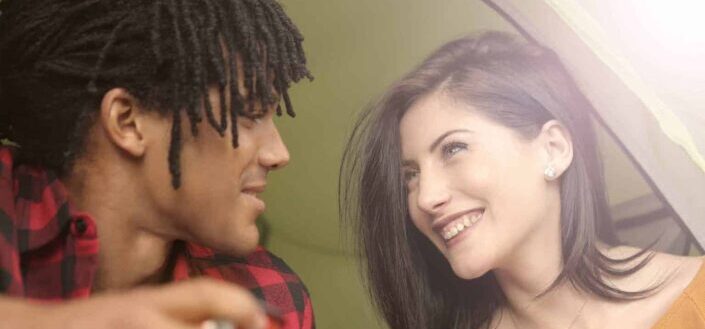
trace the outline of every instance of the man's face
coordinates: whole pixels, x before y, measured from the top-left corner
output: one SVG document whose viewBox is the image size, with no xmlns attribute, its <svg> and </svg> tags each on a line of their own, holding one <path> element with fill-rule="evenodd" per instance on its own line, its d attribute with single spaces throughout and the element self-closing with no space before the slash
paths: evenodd
<svg viewBox="0 0 705 329">
<path fill-rule="evenodd" d="M 153 223 L 157 234 L 190 241 L 234 255 L 244 255 L 254 250 L 259 240 L 259 233 L 254 221 L 265 209 L 265 202 L 258 197 L 266 188 L 266 176 L 269 171 L 283 167 L 288 163 L 289 154 L 273 121 L 274 110 L 261 108 L 260 104 L 254 104 L 256 112 L 266 111 L 265 115 L 258 119 L 238 117 L 237 124 L 239 146 L 233 149 L 230 125 L 223 138 L 204 120 L 198 124 L 198 134 L 195 138 L 190 132 L 190 122 L 182 112 L 182 143 L 180 160 L 181 186 L 176 191 L 171 185 L 171 177 L 166 162 L 170 141 L 171 120 L 162 118 L 163 122 L 156 131 L 158 141 L 144 159 L 148 172 L 146 177 L 149 196 L 161 222 Z M 209 97 L 213 106 L 215 117 L 219 118 L 220 109 L 216 90 L 211 88 Z"/>
</svg>

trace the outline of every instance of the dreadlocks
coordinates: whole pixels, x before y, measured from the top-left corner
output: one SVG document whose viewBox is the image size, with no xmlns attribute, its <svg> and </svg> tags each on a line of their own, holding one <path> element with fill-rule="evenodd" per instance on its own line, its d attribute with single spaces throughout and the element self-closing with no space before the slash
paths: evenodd
<svg viewBox="0 0 705 329">
<path fill-rule="evenodd" d="M 71 168 L 76 157 L 81 154 L 88 129 L 94 121 L 102 97 L 109 89 L 123 87 L 148 108 L 173 117 L 173 123 L 168 162 L 174 188 L 180 187 L 181 120 L 184 112 L 189 121 L 191 134 L 198 135 L 197 124 L 204 119 L 223 137 L 230 126 L 233 147 L 238 147 L 237 116 L 255 117 L 262 114 L 251 111 L 253 101 L 272 106 L 278 101 L 273 92 L 282 97 L 288 116 L 295 116 L 287 91 L 291 83 L 304 78 L 313 79 L 307 68 L 302 45 L 303 37 L 276 1 L 267 0 L 1 0 L 0 8 L 0 138 L 8 138 L 19 144 L 18 162 L 43 165 L 62 174 Z M 208 96 L 208 89 L 213 86 L 218 88 L 221 114 L 217 119 Z M 246 92 L 238 89 L 238 74 L 242 74 Z M 242 60 L 242 69 L 238 70 L 237 58 Z M 277 114 L 282 115 L 281 107 L 276 105 Z M 274 90 L 269 85 L 272 74 Z"/>
</svg>

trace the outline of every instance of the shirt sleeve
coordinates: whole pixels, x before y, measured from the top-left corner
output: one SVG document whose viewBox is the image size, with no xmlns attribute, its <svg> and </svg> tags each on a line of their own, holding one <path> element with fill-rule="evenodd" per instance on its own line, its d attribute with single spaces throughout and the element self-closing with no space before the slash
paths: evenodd
<svg viewBox="0 0 705 329">
<path fill-rule="evenodd" d="M 17 232 L 15 218 L 13 190 L 12 167 L 12 155 L 9 149 L 4 147 L 0 147 L 0 294 L 19 295 L 23 294 L 20 264 L 20 257 L 17 242 Z"/>
</svg>

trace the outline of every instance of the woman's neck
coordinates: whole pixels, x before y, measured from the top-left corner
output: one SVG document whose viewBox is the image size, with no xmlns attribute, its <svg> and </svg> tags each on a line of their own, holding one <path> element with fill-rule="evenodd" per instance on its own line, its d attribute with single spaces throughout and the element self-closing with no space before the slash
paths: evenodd
<svg viewBox="0 0 705 329">
<path fill-rule="evenodd" d="M 556 328 L 565 329 L 573 325 L 573 329 L 581 328 L 576 325 L 578 315 L 586 306 L 586 302 L 590 297 L 577 289 L 569 281 L 564 281 L 552 288 L 552 286 L 563 270 L 560 222 L 560 210 L 558 209 L 545 219 L 552 225 L 544 225 L 521 242 L 521 248 L 505 259 L 494 272 L 498 283 L 506 298 L 507 304 L 502 310 L 502 323 L 512 323 L 508 327 L 552 329 Z"/>
<path fill-rule="evenodd" d="M 528 293 L 533 290 L 514 286 L 510 288 L 507 283 L 498 277 L 501 288 L 505 293 L 507 300 L 507 304 L 501 308 L 497 315 L 501 317 L 502 328 L 515 328 L 530 329 L 534 328 L 549 329 L 573 329 L 598 327 L 587 325 L 587 319 L 580 317 L 589 309 L 602 306 L 590 295 L 582 292 L 566 281 L 546 292 L 547 287 L 535 294 Z M 538 296 L 542 291 L 546 294 Z"/>
</svg>

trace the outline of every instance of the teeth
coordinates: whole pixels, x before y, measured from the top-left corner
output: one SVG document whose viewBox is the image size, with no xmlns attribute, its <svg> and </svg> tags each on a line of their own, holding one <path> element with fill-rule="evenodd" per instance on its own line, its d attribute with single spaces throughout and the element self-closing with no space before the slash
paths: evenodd
<svg viewBox="0 0 705 329">
<path fill-rule="evenodd" d="M 475 223 L 480 219 L 481 215 L 482 214 L 477 213 L 472 216 L 471 217 L 471 221 L 473 225 Z"/>
<path fill-rule="evenodd" d="M 465 216 L 462 220 L 462 222 L 459 222 L 453 225 L 448 229 L 441 234 L 446 241 L 451 239 L 467 228 L 473 225 L 478 222 L 482 215 L 482 213 L 476 213 L 470 216 Z"/>
</svg>

